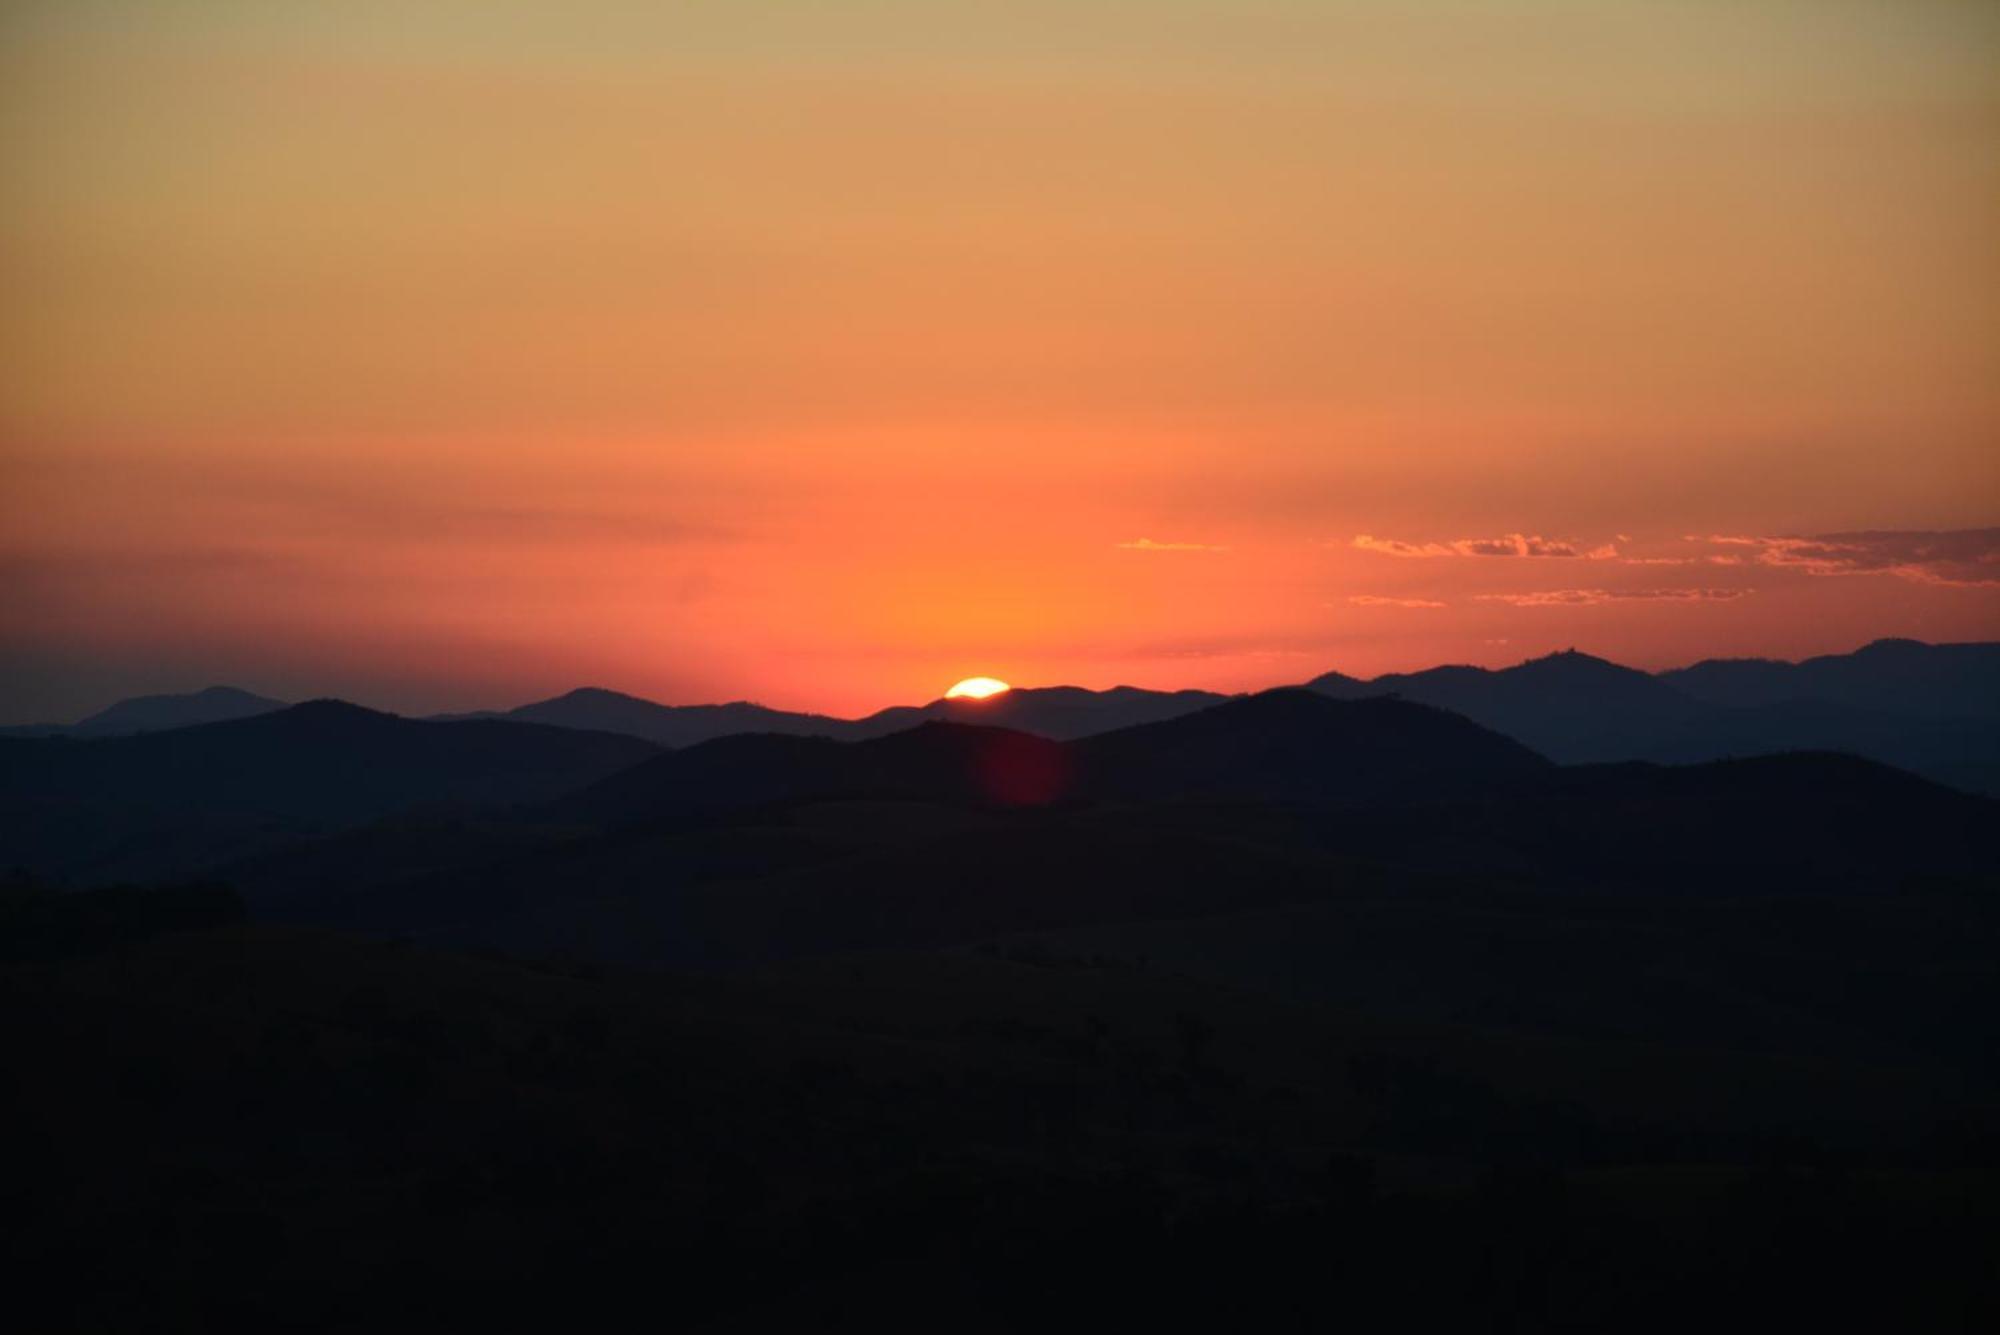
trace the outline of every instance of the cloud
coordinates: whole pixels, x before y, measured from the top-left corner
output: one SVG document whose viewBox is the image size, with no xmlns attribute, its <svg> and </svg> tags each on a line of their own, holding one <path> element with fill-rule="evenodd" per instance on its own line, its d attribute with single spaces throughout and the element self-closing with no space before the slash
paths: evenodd
<svg viewBox="0 0 2000 1335">
<path fill-rule="evenodd" d="M 1118 543 L 1118 547 L 1123 550 L 1154 552 L 1217 552 L 1229 550 L 1225 546 L 1188 542 L 1161 542 L 1143 537 L 1136 540 Z"/>
<path fill-rule="evenodd" d="M 1643 566 L 1686 566 L 1695 565 L 1740 566 L 1746 563 L 1743 557 L 1730 554 L 1710 554 L 1703 556 L 1687 556 L 1619 557 L 1620 564 Z"/>
<path fill-rule="evenodd" d="M 1416 598 L 1404 598 L 1363 594 L 1349 596 L 1348 602 L 1356 606 L 1367 607 L 1418 609 L 1434 609 L 1446 607 L 1446 602 Z"/>
<path fill-rule="evenodd" d="M 1465 538 L 1442 542 L 1415 543 L 1363 534 L 1355 535 L 1352 547 L 1385 555 L 1409 558 L 1464 557 L 1527 557 L 1611 559 L 1618 555 L 1615 545 L 1607 544 L 1592 547 L 1570 540 L 1512 533 L 1492 538 Z"/>
<path fill-rule="evenodd" d="M 1621 601 L 1670 601 L 1689 602 L 1732 601 L 1753 593 L 1754 589 L 1676 588 L 1628 590 L 1611 590 L 1592 588 L 1575 588 L 1517 593 L 1475 595 L 1482 601 L 1499 602 L 1518 607 L 1561 607 L 1594 606 Z"/>
<path fill-rule="evenodd" d="M 1808 536 L 1764 537 L 1754 536 L 1692 535 L 1686 540 L 1741 550 L 1708 557 L 1718 563 L 1748 561 L 1767 566 L 1792 569 L 1814 576 L 1886 574 L 1915 582 L 1952 587 L 2000 587 L 2000 528 L 1946 531 L 1864 531 Z"/>
</svg>

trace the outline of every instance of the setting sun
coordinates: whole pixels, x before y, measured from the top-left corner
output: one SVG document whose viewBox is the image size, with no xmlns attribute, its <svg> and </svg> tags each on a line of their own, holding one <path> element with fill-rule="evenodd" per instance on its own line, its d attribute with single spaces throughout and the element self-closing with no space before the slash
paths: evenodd
<svg viewBox="0 0 2000 1335">
<path fill-rule="evenodd" d="M 946 699 L 985 699 L 1011 690 L 1009 683 L 989 677 L 973 677 L 958 682 L 946 692 Z"/>
</svg>

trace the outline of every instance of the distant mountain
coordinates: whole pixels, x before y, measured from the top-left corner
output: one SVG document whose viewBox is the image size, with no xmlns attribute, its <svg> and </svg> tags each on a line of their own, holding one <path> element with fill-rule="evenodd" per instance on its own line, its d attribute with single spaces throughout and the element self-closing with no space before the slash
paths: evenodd
<svg viewBox="0 0 2000 1335">
<path fill-rule="evenodd" d="M 1196 690 L 1165 692 L 1122 686 L 1101 691 L 1062 686 L 1015 689 L 984 700 L 939 698 L 924 705 L 892 707 L 857 720 L 773 709 L 752 703 L 671 706 L 600 688 L 585 688 L 502 712 L 437 716 L 440 721 L 474 718 L 501 718 L 622 733 L 679 749 L 727 736 L 756 733 L 857 740 L 886 736 L 935 720 L 1001 727 L 1061 741 L 1124 727 L 1178 717 L 1223 701 L 1227 696 Z"/>
<path fill-rule="evenodd" d="M 78 722 L 72 732 L 86 736 L 112 736 L 174 729 L 253 717 L 284 709 L 287 703 L 229 686 L 212 686 L 193 693 L 145 696 L 124 700 Z"/>
<path fill-rule="evenodd" d="M 1858 651 L 1794 664 L 1763 660 L 1714 660 L 1653 675 L 1570 650 L 1507 668 L 1443 667 L 1363 681 L 1334 672 L 1312 680 L 1307 688 L 1343 700 L 1391 694 L 1453 710 L 1566 764 L 1643 760 L 1676 764 L 1804 750 L 1850 753 L 1900 768 L 1970 791 L 2000 794 L 2000 645 L 1927 645 L 1912 641 L 1879 641 Z"/>
<path fill-rule="evenodd" d="M 420 803 L 495 804 L 545 800 L 643 760 L 657 748 L 626 736 L 503 721 L 440 723 L 412 720 L 326 699 L 244 719 L 103 740 L 0 738 L 0 861 L 44 871 L 144 879 L 192 872 L 271 842 L 379 817 Z"/>
<path fill-rule="evenodd" d="M 1929 644 L 1908 639 L 1882 639 L 1849 654 L 1820 656 L 1795 663 L 1761 659 L 1713 659 L 1658 674 L 1660 680 L 1690 697 L 1708 703 L 1744 707 L 1811 702 L 1841 705 L 1875 712 L 1926 716 L 2000 719 L 2000 643 Z"/>
<path fill-rule="evenodd" d="M 437 721 L 496 718 L 627 735 L 674 748 L 689 747 L 718 737 L 750 733 L 767 733 L 801 736 L 847 736 L 854 726 L 848 721 L 821 715 L 777 710 L 746 702 L 706 705 L 670 706 L 602 688 L 579 688 L 560 696 L 500 712 L 438 717 Z"/>
<path fill-rule="evenodd" d="M 925 705 L 888 708 L 853 723 L 851 735 L 878 736 L 911 728 L 922 722 L 938 720 L 1001 727 L 1056 740 L 1069 740 L 1133 726 L 1178 718 L 1223 702 L 1231 697 L 1200 690 L 1162 692 L 1122 685 L 1101 691 L 1071 686 L 1016 688 L 985 699 L 937 699 Z"/>
<path fill-rule="evenodd" d="M 107 737 L 168 730 L 257 716 L 285 708 L 286 703 L 229 686 L 212 686 L 192 693 L 151 695 L 122 700 L 73 724 L 22 725 L 0 729 L 0 736 L 54 736 Z"/>
<path fill-rule="evenodd" d="M 1364 683 L 1334 672 L 1312 680 L 1305 688 L 1335 698 L 1350 700 L 1387 694 L 1456 712 L 1564 763 L 1638 758 L 1661 732 L 1685 726 L 1703 713 L 1703 707 L 1652 675 L 1571 650 L 1498 670 L 1451 665 L 1409 674 L 1389 674 Z"/>
</svg>

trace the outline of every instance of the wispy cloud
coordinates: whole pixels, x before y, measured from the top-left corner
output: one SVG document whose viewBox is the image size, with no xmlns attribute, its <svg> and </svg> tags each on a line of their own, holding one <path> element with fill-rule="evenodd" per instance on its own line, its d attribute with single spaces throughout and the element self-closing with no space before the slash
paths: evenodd
<svg viewBox="0 0 2000 1335">
<path fill-rule="evenodd" d="M 1123 550 L 1154 552 L 1219 552 L 1229 550 L 1226 546 L 1192 542 L 1169 541 L 1163 542 L 1143 537 L 1132 541 L 1121 542 L 1116 545 Z"/>
<path fill-rule="evenodd" d="M 1619 558 L 1622 564 L 1640 566 L 1674 566 L 1679 567 L 1701 565 L 1726 566 L 1739 566 L 1745 564 L 1744 558 L 1737 555 L 1719 553 L 1696 556 L 1657 556 L 1643 557 L 1623 556 Z"/>
<path fill-rule="evenodd" d="M 1952 587 L 2000 587 L 2000 528 L 1949 531 L 1865 531 L 1809 536 L 1764 536 L 1690 535 L 1687 541 L 1738 550 L 1711 555 L 1708 559 L 1717 563 L 1746 561 L 1767 566 L 1792 569 L 1814 576 L 1890 575 L 1915 582 Z"/>
<path fill-rule="evenodd" d="M 1442 601 L 1417 598 L 1408 598 L 1363 594 L 1349 595 L 1348 602 L 1356 606 L 1376 608 L 1433 609 L 1443 608 L 1448 605 Z"/>
<path fill-rule="evenodd" d="M 1594 588 L 1575 588 L 1527 592 L 1475 595 L 1480 601 L 1499 602 L 1518 607 L 1566 607 L 1593 606 L 1622 601 L 1649 601 L 1710 602 L 1732 601 L 1754 593 L 1750 588 L 1672 588 L 1621 590 Z"/>
<path fill-rule="evenodd" d="M 1516 533 L 1490 538 L 1463 538 L 1440 542 L 1415 543 L 1365 534 L 1356 534 L 1351 545 L 1356 548 L 1384 555 L 1408 558 L 1470 557 L 1528 557 L 1594 559 L 1613 559 L 1619 554 L 1614 543 L 1591 546 L 1571 540 Z"/>
</svg>

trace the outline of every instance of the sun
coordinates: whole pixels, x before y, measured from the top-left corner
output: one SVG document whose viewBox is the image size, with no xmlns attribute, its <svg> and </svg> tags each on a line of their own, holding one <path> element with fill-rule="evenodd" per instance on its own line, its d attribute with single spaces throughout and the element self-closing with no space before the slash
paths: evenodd
<svg viewBox="0 0 2000 1335">
<path fill-rule="evenodd" d="M 961 681 L 951 687 L 946 693 L 946 699 L 966 699 L 983 700 L 1011 690 L 1008 683 L 989 677 L 973 677 Z"/>
</svg>

